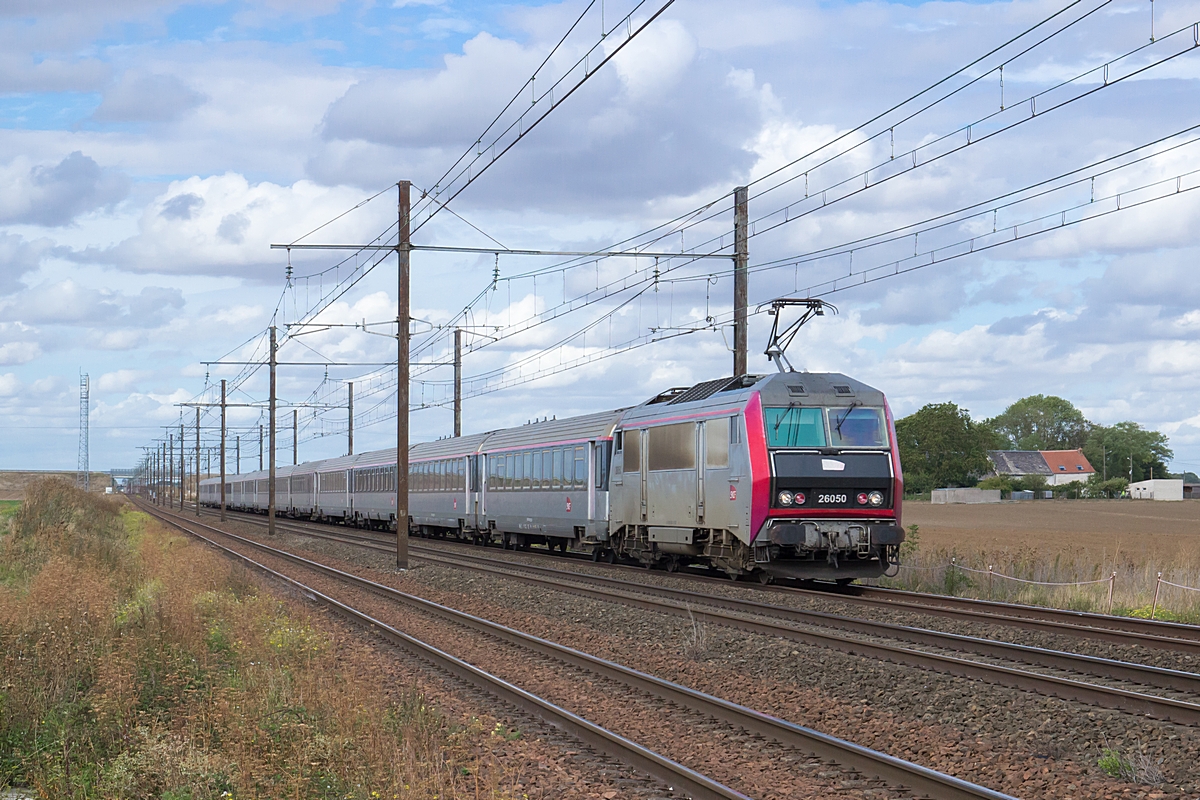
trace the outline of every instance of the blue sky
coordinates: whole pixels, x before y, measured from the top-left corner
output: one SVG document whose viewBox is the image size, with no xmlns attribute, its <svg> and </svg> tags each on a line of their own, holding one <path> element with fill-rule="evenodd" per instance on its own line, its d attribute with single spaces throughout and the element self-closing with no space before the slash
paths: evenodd
<svg viewBox="0 0 1200 800">
<path fill-rule="evenodd" d="M 1181 190 L 1196 185 L 1197 153 L 1194 108 L 1199 61 L 1162 36 L 1200 19 L 1200 3 L 1158 4 L 1155 45 L 1123 61 L 1117 57 L 1149 41 L 1150 3 L 1094 0 L 1061 16 L 1082 21 L 1018 58 L 1012 49 L 977 66 L 979 81 L 908 120 L 904 108 L 856 134 L 856 127 L 1066 6 L 1049 2 L 678 2 L 451 205 L 472 224 L 512 248 L 599 249 L 713 202 L 711 220 L 684 231 L 685 247 L 729 231 L 728 191 L 752 180 L 751 218 L 783 206 L 804 210 L 804 172 L 815 192 L 867 170 L 867 190 L 751 239 L 751 265 L 834 247 L 833 257 L 751 275 L 752 305 L 842 275 L 991 234 L 988 214 L 850 255 L 838 246 L 976 203 L 987 213 L 1003 195 L 1135 148 L 1145 159 L 1081 184 L 995 212 L 997 230 L 1045 215 L 1094 213 L 1088 200 L 1123 193 L 1123 211 L 829 296 L 841 311 L 807 328 L 788 355 L 799 366 L 850 373 L 886 391 L 899 414 L 949 399 L 986 418 L 1028 393 L 1059 394 L 1102 424 L 1131 419 L 1169 434 L 1181 469 L 1200 469 L 1200 409 L 1196 408 L 1200 291 L 1195 286 L 1197 200 L 1189 191 L 1130 209 L 1138 186 L 1179 177 Z M 0 10 L 0 392 L 0 468 L 74 468 L 79 371 L 93 378 L 92 464 L 101 468 L 132 465 L 145 444 L 239 368 L 204 365 L 207 360 L 250 360 L 272 316 L 283 326 L 331 284 L 329 276 L 284 281 L 288 257 L 268 244 L 293 240 L 403 177 L 427 189 L 480 134 L 584 8 L 585 3 L 339 2 L 335 0 L 212 3 L 56 0 Z M 729 278 L 698 279 L 716 263 L 664 270 L 659 290 L 624 294 L 548 320 L 555 305 L 610 281 L 652 274 L 653 263 L 612 260 L 553 271 L 554 261 L 420 253 L 414 256 L 413 307 L 422 359 L 445 360 L 449 325 L 473 324 L 472 347 L 463 369 L 469 377 L 497 373 L 508 388 L 483 393 L 478 379 L 465 406 L 466 431 L 627 405 L 663 390 L 729 372 Z M 283 398 L 342 405 L 348 379 L 360 386 L 357 450 L 389 444 L 390 391 L 363 366 L 281 370 Z M 335 327 L 288 342 L 282 358 L 370 362 L 390 357 L 388 339 Z M 323 321 L 384 323 L 395 314 L 394 270 L 387 261 L 324 313 Z M 1000 109 L 1000 62 L 1009 130 L 880 183 L 912 150 L 973 122 L 975 139 L 1000 122 L 976 122 Z M 312 241 L 364 241 L 395 219 L 391 192 L 325 228 Z M 343 452 L 344 410 L 301 416 L 301 458 Z M 600 39 L 599 3 L 543 74 L 543 87 Z M 443 213 L 416 238 L 426 244 L 488 245 L 484 234 Z M 609 356 L 609 345 L 701 323 L 709 315 L 717 328 Z M 429 439 L 449 433 L 450 411 L 439 405 L 413 413 L 414 436 Z M 411 387 L 415 400 L 445 401 L 449 371 L 435 367 Z M 1105 61 L 1113 79 L 1134 65 L 1147 71 L 1055 110 L 1056 101 L 1097 86 Z M 816 156 L 769 179 L 772 171 L 849 131 L 829 165 Z M 765 372 L 766 315 L 751 324 L 751 369 Z M 329 268 L 335 255 L 294 252 L 297 277 Z M 239 383 L 239 402 L 261 402 L 266 382 L 259 373 Z M 233 425 L 255 439 L 261 411 L 242 408 Z M 633 4 L 606 0 L 607 27 Z M 678 249 L 677 236 L 652 245 Z"/>
</svg>

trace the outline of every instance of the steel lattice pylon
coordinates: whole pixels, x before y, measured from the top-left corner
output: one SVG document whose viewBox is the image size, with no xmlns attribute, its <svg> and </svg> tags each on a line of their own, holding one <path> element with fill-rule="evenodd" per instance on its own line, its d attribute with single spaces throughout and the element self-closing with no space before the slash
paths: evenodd
<svg viewBox="0 0 1200 800">
<path fill-rule="evenodd" d="M 86 491 L 90 490 L 89 443 L 90 383 L 88 373 L 81 373 L 80 382 L 80 408 L 79 441 L 77 476 L 77 485 Z"/>
</svg>

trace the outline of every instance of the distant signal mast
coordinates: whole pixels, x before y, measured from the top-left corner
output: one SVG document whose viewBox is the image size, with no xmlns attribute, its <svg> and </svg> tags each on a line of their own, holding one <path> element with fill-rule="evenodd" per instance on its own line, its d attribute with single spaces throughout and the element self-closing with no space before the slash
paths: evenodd
<svg viewBox="0 0 1200 800">
<path fill-rule="evenodd" d="M 81 373 L 80 382 L 80 412 L 77 478 L 77 485 L 85 491 L 90 491 L 89 442 L 90 383 L 88 373 Z"/>
</svg>

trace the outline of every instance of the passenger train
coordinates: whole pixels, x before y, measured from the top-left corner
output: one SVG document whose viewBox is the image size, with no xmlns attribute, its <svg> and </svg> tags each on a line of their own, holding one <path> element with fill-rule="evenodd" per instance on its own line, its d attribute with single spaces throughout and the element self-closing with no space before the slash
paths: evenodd
<svg viewBox="0 0 1200 800">
<path fill-rule="evenodd" d="M 882 392 L 838 373 L 786 373 L 726 378 L 669 390 L 634 407 L 413 445 L 409 454 L 409 534 L 459 537 L 472 542 L 522 548 L 535 544 L 672 569 L 700 563 L 735 577 L 754 574 L 765 582 L 777 577 L 841 581 L 882 575 L 897 563 L 904 532 L 900 522 L 903 482 L 892 415 Z M 277 468 L 276 508 L 283 516 L 395 530 L 395 448 Z M 227 477 L 226 502 L 231 509 L 264 512 L 269 502 L 266 471 Z M 201 483 L 201 501 L 210 507 L 220 504 L 220 480 L 210 479 Z"/>
</svg>

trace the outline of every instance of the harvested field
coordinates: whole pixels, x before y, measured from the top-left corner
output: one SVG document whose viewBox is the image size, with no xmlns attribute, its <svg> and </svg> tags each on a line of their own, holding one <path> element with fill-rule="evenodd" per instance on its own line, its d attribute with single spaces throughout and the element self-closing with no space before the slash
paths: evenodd
<svg viewBox="0 0 1200 800">
<path fill-rule="evenodd" d="M 1200 587 L 1200 501 L 1166 502 L 1119 500 L 1048 500 L 979 505 L 936 505 L 910 502 L 904 506 L 904 525 L 918 527 L 903 551 L 900 575 L 883 583 L 895 587 L 1091 611 L 1109 611 L 1109 577 L 1116 572 L 1111 607 L 1114 613 L 1200 623 L 1200 591 L 1190 591 L 1159 582 L 1158 578 L 1183 586 Z M 996 573 L 1043 584 L 1091 583 L 1085 586 L 1048 586 L 996 578 L 989 580 L 986 571 L 990 565 Z M 952 562 L 965 569 L 946 568 Z"/>
<path fill-rule="evenodd" d="M 1046 500 L 977 505 L 937 505 L 921 502 L 907 502 L 903 509 L 904 525 L 919 524 L 922 547 L 967 551 L 994 551 L 1035 549 L 1045 554 L 1070 553 L 1083 549 L 1111 558 L 1119 553 L 1137 561 L 1156 561 L 1167 564 L 1182 556 L 1193 556 L 1200 551 L 1200 501 L 1166 502 L 1122 500 Z"/>
</svg>

